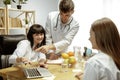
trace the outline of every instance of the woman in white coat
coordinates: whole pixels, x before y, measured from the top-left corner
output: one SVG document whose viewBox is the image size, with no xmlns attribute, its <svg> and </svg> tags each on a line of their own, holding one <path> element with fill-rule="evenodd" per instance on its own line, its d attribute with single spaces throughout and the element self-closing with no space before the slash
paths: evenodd
<svg viewBox="0 0 120 80">
<path fill-rule="evenodd" d="M 23 40 L 18 43 L 17 47 L 12 55 L 10 56 L 9 61 L 10 64 L 22 63 L 26 63 L 37 62 L 38 60 L 39 65 L 45 67 L 46 67 L 45 62 L 46 62 L 46 58 L 45 54 L 40 52 L 36 52 L 35 50 L 39 47 L 46 44 L 45 30 L 44 29 L 41 25 L 37 24 L 33 24 L 30 28 L 27 34 L 27 40 Z"/>
<path fill-rule="evenodd" d="M 96 49 L 100 52 L 88 60 L 85 66 L 85 69 L 83 75 L 83 80 L 120 80 L 120 36 L 115 24 L 114 25 L 113 21 L 108 18 L 101 18 L 103 19 L 99 19 L 94 22 L 93 23 L 91 27 L 90 33 L 90 37 L 89 39 L 91 42 L 92 44 L 92 48 L 94 49 Z M 80 77 L 80 73 L 76 76 Z"/>
</svg>

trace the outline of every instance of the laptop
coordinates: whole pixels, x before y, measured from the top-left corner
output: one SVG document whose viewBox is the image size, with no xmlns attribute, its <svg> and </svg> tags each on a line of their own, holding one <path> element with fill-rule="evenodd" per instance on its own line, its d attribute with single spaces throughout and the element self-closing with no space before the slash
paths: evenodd
<svg viewBox="0 0 120 80">
<path fill-rule="evenodd" d="M 44 77 L 48 77 L 52 76 L 52 74 L 49 70 L 48 72 L 48 69 L 39 67 L 34 67 L 30 68 L 23 68 L 23 71 L 27 79 L 28 78 L 35 78 Z"/>
</svg>

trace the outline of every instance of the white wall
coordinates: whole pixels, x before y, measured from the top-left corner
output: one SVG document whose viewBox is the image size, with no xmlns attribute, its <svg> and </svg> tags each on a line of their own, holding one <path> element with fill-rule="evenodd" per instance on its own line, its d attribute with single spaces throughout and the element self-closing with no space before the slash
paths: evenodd
<svg viewBox="0 0 120 80">
<path fill-rule="evenodd" d="M 30 6 L 28 7 L 27 8 L 25 4 L 24 7 L 24 8 L 29 10 L 30 9 L 31 10 L 32 9 L 36 11 L 36 23 L 39 23 L 43 25 L 44 27 L 45 25 L 46 19 L 49 12 L 56 10 L 57 10 L 57 6 L 56 8 L 58 1 L 59 0 L 29 0 L 27 6 Z"/>
<path fill-rule="evenodd" d="M 120 0 L 103 0 L 104 8 L 104 16 L 110 17 L 115 23 L 120 33 Z"/>
<path fill-rule="evenodd" d="M 120 32 L 120 9 L 119 11 L 120 7 L 120 0 L 73 0 L 75 4 L 75 12 L 73 16 L 77 19 L 80 25 L 80 28 L 72 43 L 72 46 L 77 45 L 82 47 L 86 46 L 90 48 L 91 48 L 91 44 L 89 40 L 88 41 L 89 37 L 89 32 L 91 25 L 92 22 L 99 18 L 105 17 L 109 17 L 110 18 L 114 21 L 117 26 L 117 27 Z"/>
<path fill-rule="evenodd" d="M 75 4 L 75 11 L 73 15 L 78 21 L 80 26 L 79 30 L 73 41 L 71 45 L 71 48 L 76 45 L 79 46 L 81 46 L 82 49 L 84 46 L 90 47 L 88 48 L 91 48 L 91 44 L 89 40 L 88 41 L 89 37 L 89 32 L 91 25 L 92 22 L 97 19 L 103 16 L 102 9 L 102 4 L 103 6 L 102 1 L 103 0 L 99 0 L 99 2 L 98 4 L 98 0 L 73 0 Z"/>
<path fill-rule="evenodd" d="M 36 13 L 35 17 L 36 23 L 38 23 L 44 26 L 45 26 L 46 19 L 49 12 L 56 10 L 58 10 L 57 5 L 58 7 L 58 0 L 28 0 L 27 3 L 28 4 L 22 4 L 22 9 L 29 10 L 35 10 L 35 15 Z M 13 3 L 12 1 L 12 8 L 16 8 L 17 3 Z M 4 5 L 2 1 L 4 0 L 0 0 L 0 7 L 3 7 Z M 14 0 L 16 1 L 18 0 Z"/>
</svg>

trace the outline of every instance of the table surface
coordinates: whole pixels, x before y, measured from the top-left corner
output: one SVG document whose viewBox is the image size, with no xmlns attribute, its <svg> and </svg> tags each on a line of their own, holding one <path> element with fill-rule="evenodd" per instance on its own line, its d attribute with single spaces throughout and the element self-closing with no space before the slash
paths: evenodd
<svg viewBox="0 0 120 80">
<path fill-rule="evenodd" d="M 48 69 L 55 77 L 55 79 L 53 80 L 78 80 L 75 76 L 75 74 L 78 72 L 73 72 L 73 68 L 74 70 L 73 66 L 72 68 L 68 68 L 68 71 L 66 72 L 62 72 L 61 69 L 61 65 L 59 64 L 48 64 Z M 0 70 L 0 77 L 1 75 L 4 79 L 5 80 L 6 80 L 7 76 L 8 75 L 10 79 L 11 80 L 45 80 L 42 78 L 28 79 L 26 78 L 21 68 L 20 69 L 21 66 L 17 67 L 13 67 L 5 68 Z M 28 67 L 32 67 L 34 66 L 30 66 Z"/>
</svg>

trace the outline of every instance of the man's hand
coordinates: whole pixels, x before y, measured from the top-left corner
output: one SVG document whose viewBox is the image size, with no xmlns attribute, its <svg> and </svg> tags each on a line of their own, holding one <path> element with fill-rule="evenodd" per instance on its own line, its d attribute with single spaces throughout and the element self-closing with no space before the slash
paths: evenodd
<svg viewBox="0 0 120 80">
<path fill-rule="evenodd" d="M 59 56 L 54 53 L 50 53 L 49 59 L 52 60 L 58 59 Z"/>
<path fill-rule="evenodd" d="M 44 53 L 48 53 L 49 50 L 55 50 L 55 46 L 53 45 L 46 45 L 42 46 L 36 49 L 35 51 Z"/>
<path fill-rule="evenodd" d="M 39 52 L 46 53 L 49 51 L 49 46 L 47 45 L 43 45 L 45 46 L 42 46 L 36 49 L 35 51 Z"/>
</svg>

